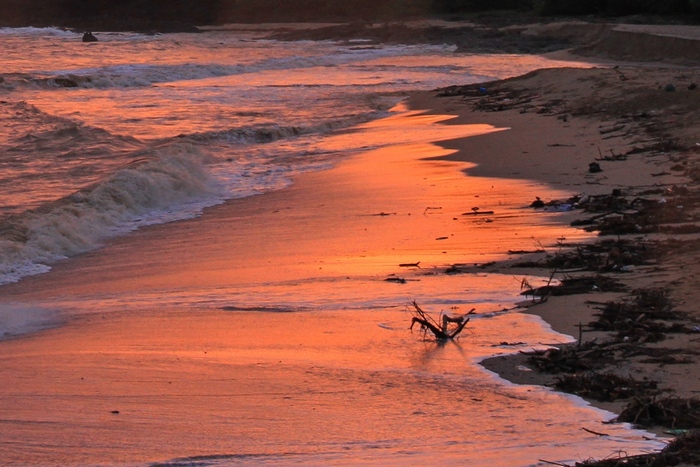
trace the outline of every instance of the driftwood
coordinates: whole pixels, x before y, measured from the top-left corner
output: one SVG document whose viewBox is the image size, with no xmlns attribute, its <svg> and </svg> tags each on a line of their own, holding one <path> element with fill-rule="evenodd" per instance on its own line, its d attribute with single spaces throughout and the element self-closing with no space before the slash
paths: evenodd
<svg viewBox="0 0 700 467">
<path fill-rule="evenodd" d="M 468 315 L 474 313 L 474 309 L 470 310 L 467 314 L 457 317 L 452 317 L 442 314 L 442 324 L 439 324 L 423 310 L 419 306 L 415 300 L 411 304 L 412 308 L 411 313 L 413 315 L 410 327 L 411 331 L 416 323 L 420 324 L 421 328 L 425 335 L 428 331 L 432 332 L 436 339 L 441 340 L 454 339 L 464 328 L 469 321 Z M 457 326 L 449 326 L 454 323 Z"/>
</svg>

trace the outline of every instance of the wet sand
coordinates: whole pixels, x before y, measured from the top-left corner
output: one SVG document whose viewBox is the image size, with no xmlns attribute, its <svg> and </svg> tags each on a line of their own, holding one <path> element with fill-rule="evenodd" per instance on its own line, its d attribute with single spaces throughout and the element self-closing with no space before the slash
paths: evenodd
<svg viewBox="0 0 700 467">
<path fill-rule="evenodd" d="M 409 331 L 410 317 L 403 308 L 413 298 L 422 303 L 465 294 L 471 283 L 468 277 L 443 274 L 454 263 L 482 264 L 508 257 L 506 251 L 552 246 L 569 228 L 558 223 L 559 214 L 532 215 L 523 209 L 538 194 L 564 195 L 543 185 L 520 180 L 465 176 L 463 171 L 474 164 L 443 159 L 453 153 L 429 142 L 494 132 L 497 127 L 445 124 L 447 117 L 414 113 L 368 124 L 362 131 L 337 138 L 379 135 L 407 143 L 358 155 L 325 172 L 304 174 L 285 190 L 233 201 L 208 210 L 198 219 L 143 229 L 98 250 L 57 264 L 51 272 L 3 288 L 3 302 L 61 309 L 64 326 L 0 343 L 3 384 L 0 394 L 1 412 L 9 415 L 0 425 L 3 440 L 0 457 L 11 463 L 45 465 L 155 462 L 203 455 L 221 463 L 262 459 L 284 464 L 292 458 L 309 463 L 366 464 L 452 462 L 468 459 L 471 465 L 489 465 L 506 450 L 510 464 L 527 464 L 544 452 L 551 458 L 566 460 L 582 452 L 595 437 L 581 436 L 579 422 L 594 428 L 608 416 L 533 387 L 492 389 L 504 385 L 472 363 L 479 356 L 458 346 L 440 347 Z M 538 321 L 520 314 L 484 319 L 465 344 L 516 339 L 503 329 L 513 328 L 533 342 L 546 333 Z M 518 281 L 509 275 L 488 278 L 490 289 L 502 290 L 503 301 L 478 306 L 484 314 L 501 310 L 517 298 Z M 521 412 L 518 392 L 537 394 L 559 421 L 528 426 L 540 415 Z M 504 446 L 497 434 L 515 424 L 529 434 L 527 443 Z M 632 450 L 650 443 L 620 427 L 621 436 L 633 436 L 625 445 Z M 494 404 L 479 414 L 500 413 L 479 423 L 471 404 Z M 555 428 L 564 441 L 552 448 L 545 440 Z M 473 422 L 488 427 L 484 436 L 472 440 Z M 385 304 L 384 309 L 363 309 L 364 302 Z M 607 453 L 618 444 L 604 442 L 597 447 Z M 474 207 L 494 214 L 474 216 Z M 488 347 L 488 354 L 513 350 Z M 450 311 L 467 312 L 469 303 Z M 405 263 L 420 263 L 420 267 L 401 267 Z M 406 279 L 402 285 L 385 279 Z"/>
</svg>

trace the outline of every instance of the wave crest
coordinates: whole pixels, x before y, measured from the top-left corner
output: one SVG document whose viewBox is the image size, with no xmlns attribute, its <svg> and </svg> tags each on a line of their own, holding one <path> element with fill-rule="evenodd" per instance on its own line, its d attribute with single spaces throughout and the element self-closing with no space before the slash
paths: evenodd
<svg viewBox="0 0 700 467">
<path fill-rule="evenodd" d="M 206 170 L 207 157 L 191 144 L 177 144 L 155 150 L 148 158 L 132 163 L 116 172 L 104 181 L 40 208 L 6 218 L 0 227 L 0 284 L 14 282 L 27 275 L 45 272 L 52 262 L 97 248 L 107 239 L 135 229 L 141 226 L 186 218 L 217 202 L 213 195 L 219 187 Z"/>
</svg>

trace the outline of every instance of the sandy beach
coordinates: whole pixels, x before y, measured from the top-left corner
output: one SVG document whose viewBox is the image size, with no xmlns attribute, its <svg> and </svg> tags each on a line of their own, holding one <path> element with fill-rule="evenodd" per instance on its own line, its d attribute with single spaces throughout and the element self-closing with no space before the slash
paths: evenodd
<svg viewBox="0 0 700 467">
<path fill-rule="evenodd" d="M 348 451 L 368 465 L 458 463 L 465 451 L 480 449 L 478 432 L 469 439 L 455 430 L 492 386 L 465 387 L 463 362 L 479 360 L 488 355 L 463 355 L 459 346 L 434 346 L 408 330 L 407 302 L 436 300 L 480 285 L 462 282 L 472 272 L 513 291 L 476 310 L 475 327 L 463 340 L 501 339 L 503 343 L 482 366 L 516 384 L 493 401 L 493 418 L 478 422 L 486 432 L 508 432 L 520 391 L 536 393 L 545 412 L 559 412 L 565 397 L 530 385 L 552 385 L 559 375 L 541 372 L 526 353 L 579 339 L 579 326 L 591 322 L 604 304 L 622 300 L 639 289 L 663 289 L 685 332 L 663 332 L 665 339 L 621 338 L 675 359 L 617 353 L 592 371 L 657 382 L 661 394 L 691 400 L 700 392 L 700 370 L 695 362 L 700 343 L 697 324 L 696 141 L 700 99 L 697 70 L 673 65 L 649 64 L 539 70 L 516 79 L 414 94 L 394 116 L 339 135 L 336 139 L 393 135 L 398 144 L 345 160 L 329 171 L 303 174 L 285 189 L 221 204 L 195 219 L 141 229 L 98 250 L 56 264 L 51 272 L 1 287 L 3 305 L 77 309 L 99 302 L 104 310 L 130 309 L 121 315 L 78 313 L 50 317 L 62 324 L 44 331 L 0 342 L 3 384 L 0 393 L 2 447 L 0 457 L 11 465 L 116 464 L 191 465 L 217 453 L 216 462 L 290 462 L 273 437 L 283 438 L 297 455 L 341 466 Z M 505 445 L 496 458 L 484 453 L 477 465 L 513 465 L 545 458 L 572 465 L 591 456 L 577 446 L 576 459 L 567 454 L 567 443 L 590 442 L 604 458 L 627 429 L 620 424 L 600 426 L 604 414 L 572 401 L 558 417 L 581 416 L 586 426 L 564 427 L 562 445 L 543 450 L 537 443 L 551 427 L 540 426 L 537 412 L 522 415 L 532 430 L 532 447 Z M 612 194 L 629 202 L 640 198 L 675 215 L 633 220 L 638 230 L 601 237 L 569 223 L 601 213 L 587 210 L 595 199 L 607 200 Z M 505 313 L 493 324 L 489 318 L 517 299 L 523 277 L 539 288 L 550 281 L 603 275 L 623 284 L 612 292 L 599 285 L 567 296 L 524 297 L 523 312 Z M 380 317 L 362 307 L 363 296 L 405 286 L 405 302 L 387 304 Z M 575 256 L 606 239 L 618 243 L 596 252 L 600 264 L 551 266 L 547 261 Z M 535 336 L 544 331 L 535 314 L 554 329 L 547 342 L 510 346 L 509 326 Z M 200 290 L 202 307 L 189 315 L 178 308 L 178 295 Z M 614 340 L 615 331 L 586 327 L 580 343 Z M 609 401 L 586 400 L 618 414 L 636 395 Z M 265 305 L 294 289 L 296 307 L 279 310 Z M 629 244 L 650 250 L 643 260 L 622 262 Z M 371 449 L 347 444 L 348 432 L 358 439 L 385 440 Z M 322 313 L 304 308 L 304 296 L 328 304 Z M 640 208 L 627 203 L 611 217 L 633 216 Z M 237 289 L 260 299 L 253 304 L 237 301 Z M 482 370 L 469 376 L 493 382 L 496 377 Z M 451 383 L 438 385 L 432 373 L 448 374 Z M 465 313 L 472 307 L 466 302 L 450 312 Z M 548 204 L 546 209 L 530 207 L 537 198 Z M 69 420 L 72 431 L 52 429 Z M 562 209 L 574 195 L 578 205 Z M 424 447 L 419 456 L 405 447 Z"/>
<path fill-rule="evenodd" d="M 582 195 L 608 197 L 615 190 L 626 197 L 643 197 L 648 203 L 659 206 L 660 215 L 634 225 L 620 236 L 614 228 L 593 228 L 604 233 L 594 244 L 602 246 L 597 262 L 584 264 L 566 260 L 548 268 L 552 276 L 565 280 L 607 272 L 624 285 L 624 291 L 608 293 L 597 286 L 581 295 L 552 296 L 527 311 L 542 317 L 558 331 L 580 338 L 581 356 L 600 346 L 631 345 L 639 350 L 608 350 L 582 363 L 578 374 L 615 375 L 630 383 L 653 382 L 653 391 L 620 398 L 608 397 L 617 382 L 597 394 L 591 387 L 596 378 L 585 377 L 568 389 L 615 413 L 623 412 L 622 420 L 640 420 L 652 429 L 697 428 L 695 423 L 682 421 L 677 414 L 687 409 L 691 414 L 700 389 L 700 378 L 694 356 L 698 350 L 695 274 L 697 267 L 694 255 L 696 213 L 692 210 L 697 147 L 696 70 L 659 65 L 650 67 L 616 66 L 612 68 L 584 70 L 544 70 L 510 81 L 483 85 L 492 96 L 480 97 L 477 87 L 461 89 L 461 98 L 445 97 L 442 106 L 462 115 L 460 121 L 474 117 L 494 125 L 511 127 L 511 136 L 521 132 L 516 138 L 529 165 L 524 176 Z M 555 385 L 573 370 L 548 364 L 559 358 L 540 354 L 498 357 L 483 364 L 514 382 Z M 601 316 L 608 320 L 612 307 L 631 303 L 639 304 L 634 317 L 642 321 L 662 308 L 673 312 L 659 319 L 683 324 L 675 331 L 652 337 L 647 328 L 638 335 L 625 334 L 623 327 L 600 327 Z M 460 154 L 481 154 L 480 165 L 469 173 L 494 174 L 503 177 L 523 175 L 505 165 L 501 166 L 495 154 L 513 150 L 513 144 L 503 147 L 504 137 L 476 150 L 479 138 L 488 139 L 489 135 L 461 141 Z M 654 397 L 671 401 L 686 409 L 658 406 L 660 414 L 668 409 L 669 419 L 651 416 Z M 601 211 L 580 206 L 584 211 L 610 213 L 634 217 L 634 212 L 605 208 Z M 636 245 L 646 251 L 644 260 L 631 260 Z M 499 264 L 495 270 L 517 268 L 519 264 Z M 629 252 L 630 263 L 612 264 Z M 522 368 L 547 369 L 542 372 L 524 372 Z M 597 163 L 601 171 L 590 170 L 589 163 Z M 569 260 L 583 255 L 579 252 L 568 255 Z M 653 295 L 659 302 L 644 301 Z M 643 457 L 639 466 L 652 461 Z M 657 459 L 663 466 L 670 458 Z M 537 127 L 537 136 L 528 130 Z M 540 258 L 539 265 L 549 264 Z"/>
</svg>

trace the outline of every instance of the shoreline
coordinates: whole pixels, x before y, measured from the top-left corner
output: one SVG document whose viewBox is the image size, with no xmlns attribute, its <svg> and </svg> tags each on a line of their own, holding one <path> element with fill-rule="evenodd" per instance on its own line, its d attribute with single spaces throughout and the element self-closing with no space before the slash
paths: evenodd
<svg viewBox="0 0 700 467">
<path fill-rule="evenodd" d="M 581 266 L 556 266 L 558 279 L 601 273 L 613 276 L 632 289 L 671 284 L 670 297 L 682 307 L 691 308 L 696 298 L 693 279 L 697 263 L 693 257 L 697 231 L 692 229 L 694 222 L 693 174 L 697 92 L 689 89 L 695 79 L 694 72 L 665 69 L 622 67 L 618 68 L 540 70 L 518 78 L 444 90 L 441 98 L 433 92 L 415 93 L 409 102 L 413 109 L 425 109 L 424 116 L 457 115 L 439 125 L 479 123 L 509 130 L 457 139 L 446 137 L 439 145 L 445 149 L 441 155 L 420 158 L 421 148 L 410 147 L 417 155 L 411 162 L 416 181 L 426 174 L 425 160 L 449 165 L 445 172 L 454 171 L 454 163 L 464 163 L 463 173 L 513 182 L 513 190 L 525 188 L 530 180 L 541 182 L 562 193 L 605 200 L 617 189 L 626 200 L 641 198 L 659 205 L 662 201 L 683 217 L 642 224 L 639 231 L 630 233 L 630 245 L 652 245 L 666 252 L 634 264 L 620 263 L 611 248 L 599 255 L 605 261 L 594 270 L 573 271 Z M 340 212 L 346 213 L 342 226 L 350 225 L 358 238 L 368 226 L 377 231 L 387 227 L 382 219 L 391 218 L 395 230 L 410 231 L 416 226 L 405 215 L 407 197 L 393 200 L 396 188 L 365 199 L 358 195 L 352 182 L 385 183 L 393 172 L 388 168 L 376 174 L 366 161 L 351 161 L 332 171 L 337 185 L 328 189 L 327 172 L 303 175 L 300 186 L 211 209 L 201 220 L 184 221 L 176 227 L 181 235 L 202 231 L 204 222 L 212 232 L 221 224 L 217 216 L 224 212 L 229 223 L 259 215 L 274 238 L 291 240 L 300 250 L 291 269 L 301 277 L 312 277 L 312 270 L 329 267 L 337 277 L 345 273 L 348 259 L 367 255 L 367 246 L 345 249 L 331 242 Z M 143 285 L 123 271 L 100 271 L 100 258 L 107 253 L 99 250 L 58 266 L 45 290 L 41 276 L 2 290 L 48 298 L 65 289 L 90 296 L 105 282 L 122 291 L 134 291 Z M 592 292 L 551 298 L 526 310 L 543 318 L 554 330 L 576 336 L 576 325 L 592 320 L 602 302 L 622 299 L 628 292 Z M 233 277 L 223 272 L 227 261 L 241 261 L 257 279 L 273 278 L 276 271 L 261 262 L 253 264 L 257 243 L 253 240 L 258 226 L 241 227 L 242 233 L 228 233 L 227 243 L 248 253 L 218 259 L 197 272 L 222 284 Z M 688 397 L 700 391 L 698 374 L 687 364 L 667 360 L 650 363 L 629 360 L 622 372 L 661 379 L 661 383 L 676 388 L 676 394 Z M 567 255 L 569 240 L 563 240 L 561 252 L 514 254 L 508 262 L 483 262 L 476 267 L 460 266 L 460 272 L 474 271 L 521 275 L 536 273 L 545 278 L 553 272 L 548 260 Z M 132 268 L 145 267 L 143 252 L 157 252 L 158 232 L 169 227 L 147 229 L 107 246 L 112 253 L 128 250 L 135 237 L 148 241 L 126 255 Z M 518 359 L 496 357 L 483 363 L 485 367 L 513 381 L 524 374 L 537 380 L 526 384 L 548 385 L 553 377 L 533 371 L 523 372 L 517 367 L 530 364 L 526 355 Z M 386 254 L 395 238 L 386 238 L 370 251 L 383 266 L 368 268 L 374 273 L 396 271 L 396 264 L 411 260 L 404 251 Z M 290 210 L 294 199 L 305 199 L 302 192 L 318 189 L 328 201 L 346 197 L 345 202 L 305 204 L 303 210 Z M 139 277 L 157 292 L 187 261 L 165 269 L 159 277 Z M 576 231 L 564 224 L 590 216 L 582 208 L 557 214 L 554 222 L 573 235 Z M 462 194 L 458 190 L 439 195 L 445 211 L 454 212 L 474 200 L 448 201 Z M 695 335 L 669 338 L 673 351 L 684 337 L 683 348 L 690 352 L 698 346 Z M 97 273 L 87 285 L 71 277 L 71 271 L 85 267 Z M 535 191 L 508 192 L 524 208 L 534 201 Z M 522 217 L 529 225 L 545 222 L 545 213 L 534 208 Z M 338 264 L 328 265 L 327 246 L 337 249 Z M 585 340 L 608 338 L 610 332 L 585 332 Z M 309 222 L 305 229 L 282 230 L 298 219 Z M 265 251 L 268 262 L 289 252 Z M 441 225 L 441 234 L 428 230 L 431 240 L 454 228 Z M 602 167 L 602 172 L 591 172 L 589 165 L 596 160 Z M 519 250 L 525 243 L 514 244 L 503 241 L 502 246 Z M 399 162 L 403 156 L 389 154 L 389 165 Z M 620 401 L 615 405 L 600 405 L 620 413 Z M 192 284 L 200 285 L 206 278 L 190 278 Z M 659 226 L 675 225 L 675 230 L 661 231 Z M 624 215 L 631 214 L 633 206 L 625 204 Z M 663 89 L 672 82 L 677 90 L 672 92 Z M 410 214 L 420 211 L 420 204 L 410 207 Z M 575 241 L 572 250 L 587 251 Z M 439 253 L 430 262 L 440 264 Z M 412 238 L 426 251 L 431 249 Z M 360 209 L 351 202 L 364 202 Z M 212 234 L 211 241 L 223 238 Z"/>
<path fill-rule="evenodd" d="M 63 454 L 72 464 L 110 463 L 115 457 L 127 463 L 151 459 L 154 463 L 187 455 L 261 455 L 255 450 L 264 444 L 264 455 L 277 453 L 276 444 L 285 448 L 296 440 L 299 420 L 309 420 L 308 425 L 322 427 L 315 435 L 333 445 L 358 449 L 356 439 L 384 439 L 411 428 L 411 435 L 389 443 L 389 458 L 402 459 L 406 447 L 425 443 L 425 432 L 431 432 L 423 455 L 450 464 L 471 455 L 464 449 L 463 431 L 455 432 L 455 417 L 463 417 L 473 404 L 485 400 L 484 391 L 499 398 L 493 402 L 496 411 L 508 412 L 521 406 L 517 390 L 509 387 L 505 395 L 483 387 L 493 388 L 484 371 L 464 361 L 475 356 L 457 346 L 437 346 L 409 333 L 407 315 L 399 308 L 409 298 L 431 302 L 431 310 L 446 302 L 466 311 L 469 277 L 445 273 L 446 266 L 459 262 L 484 263 L 506 256 L 504 250 L 534 248 L 533 237 L 545 245 L 554 244 L 564 228 L 547 213 L 536 217 L 522 215 L 522 207 L 537 195 L 563 193 L 533 182 L 464 176 L 473 164 L 440 158 L 453 157 L 450 151 L 431 143 L 473 133 L 494 133 L 493 126 L 460 127 L 448 116 L 416 112 L 363 125 L 364 132 L 378 131 L 395 142 L 403 133 L 411 136 L 409 143 L 357 155 L 329 171 L 302 174 L 291 187 L 207 209 L 200 218 L 147 228 L 112 242 L 104 248 L 56 265 L 53 271 L 3 288 L 3 298 L 52 303 L 57 307 L 82 307 L 92 313 L 87 316 L 77 314 L 70 325 L 2 343 L 5 386 L 0 390 L 0 409 L 17 416 L 0 428 L 17 444 L 24 432 L 48 446 L 44 452 L 29 453 L 32 459 L 51 458 L 62 446 L 83 442 L 92 427 L 106 447 Z M 567 442 L 553 449 L 547 441 L 531 443 L 533 428 L 527 426 L 527 461 L 519 449 L 511 449 L 513 464 L 523 465 L 537 458 L 540 450 L 567 459 L 594 446 L 598 453 L 618 448 L 620 441 L 581 436 L 578 422 L 595 429 L 600 424 L 600 414 L 587 408 L 561 404 L 561 397 L 540 389 L 523 389 L 536 392 L 560 411 L 558 433 L 566 433 Z M 506 324 L 518 329 L 518 335 L 544 335 L 538 321 L 519 315 L 502 314 Z M 485 316 L 475 337 L 492 343 L 505 338 L 499 317 Z M 301 310 L 289 305 L 284 309 L 265 308 L 292 291 L 301 305 L 315 300 L 328 308 Z M 616 427 L 625 444 L 636 451 L 651 444 L 639 432 Z M 344 309 L 348 297 L 361 303 L 388 296 L 392 305 L 378 309 Z M 475 205 L 497 211 L 490 223 L 462 215 Z M 508 413 L 494 421 L 494 432 L 512 428 Z M 200 306 L 184 309 L 177 299 L 195 295 Z M 509 274 L 482 278 L 517 287 Z M 190 435 L 189 424 L 208 427 L 198 438 Z M 541 424 L 535 431 L 551 439 L 551 427 Z M 455 415 L 445 416 L 445 404 L 431 402 L 449 400 Z M 522 415 L 517 423 L 528 424 L 541 415 Z M 316 446 L 316 436 L 301 443 L 304 456 L 307 446 Z M 458 418 L 458 423 L 471 433 L 470 419 Z M 490 465 L 491 461 L 476 454 L 475 465 Z M 421 268 L 402 268 L 401 263 L 420 261 Z M 21 425 L 23 419 L 42 421 L 27 428 Z M 499 302 L 483 305 L 489 316 Z M 363 459 L 387 464 L 363 451 Z M 237 289 L 243 289 L 248 302 L 237 299 Z M 253 447 L 241 442 L 252 435 L 256 441 Z M 500 453 L 500 437 L 492 437 Z M 229 420 L 245 421 L 233 428 Z M 405 283 L 387 280 L 405 277 Z M 341 297 L 330 303 L 329 294 Z"/>
</svg>

